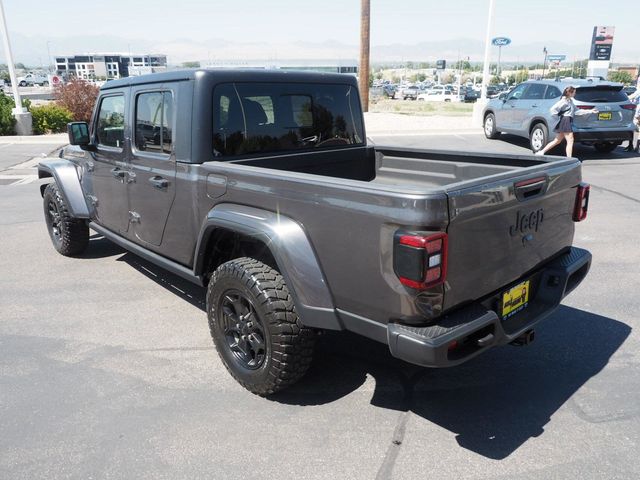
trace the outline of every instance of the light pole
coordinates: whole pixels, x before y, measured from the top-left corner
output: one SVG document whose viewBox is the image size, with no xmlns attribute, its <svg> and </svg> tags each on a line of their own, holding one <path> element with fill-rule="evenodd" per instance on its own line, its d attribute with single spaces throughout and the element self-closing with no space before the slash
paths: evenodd
<svg viewBox="0 0 640 480">
<path fill-rule="evenodd" d="M 488 102 L 486 94 L 490 76 L 489 71 L 489 67 L 492 35 L 492 31 L 494 12 L 494 0 L 489 0 L 489 8 L 485 44 L 485 50 L 482 80 L 481 97 L 474 104 L 472 122 L 476 125 L 482 124 L 482 111 Z"/>
<path fill-rule="evenodd" d="M 361 0 L 361 30 L 360 53 L 359 78 L 359 87 L 363 111 L 368 113 L 369 99 L 369 65 L 370 43 L 370 0 Z"/>
<path fill-rule="evenodd" d="M 488 16 L 486 36 L 485 41 L 485 49 L 483 69 L 483 81 L 481 95 L 481 100 L 486 100 L 487 87 L 489 83 L 490 79 L 490 71 L 489 73 L 490 65 L 491 37 L 494 15 L 494 0 L 489 0 L 489 12 Z"/>
<path fill-rule="evenodd" d="M 13 96 L 14 96 L 15 107 L 12 112 L 16 120 L 16 133 L 19 135 L 32 135 L 32 120 L 31 113 L 26 110 L 26 108 L 22 107 L 14 65 L 8 33 L 2 0 L 0 0 L 0 18 L 3 30 L 3 40 L 12 87 Z"/>
<path fill-rule="evenodd" d="M 51 72 L 51 63 L 52 65 L 51 59 L 52 59 L 50 50 L 50 46 L 51 42 L 49 41 L 46 42 L 47 46 L 47 54 L 48 52 L 47 60 L 47 70 L 50 74 Z"/>
</svg>

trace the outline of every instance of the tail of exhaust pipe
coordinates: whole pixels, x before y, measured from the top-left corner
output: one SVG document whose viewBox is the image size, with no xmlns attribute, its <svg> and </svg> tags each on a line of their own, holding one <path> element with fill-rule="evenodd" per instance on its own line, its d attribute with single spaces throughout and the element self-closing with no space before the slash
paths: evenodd
<svg viewBox="0 0 640 480">
<path fill-rule="evenodd" d="M 535 330 L 531 329 L 525 332 L 510 343 L 511 345 L 518 346 L 526 346 L 534 342 L 535 336 Z"/>
</svg>

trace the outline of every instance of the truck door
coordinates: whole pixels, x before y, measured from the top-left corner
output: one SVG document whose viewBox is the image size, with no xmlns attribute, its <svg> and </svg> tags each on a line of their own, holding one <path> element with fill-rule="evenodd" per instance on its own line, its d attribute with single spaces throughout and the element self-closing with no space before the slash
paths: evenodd
<svg viewBox="0 0 640 480">
<path fill-rule="evenodd" d="M 98 223 L 115 232 L 126 233 L 128 226 L 128 211 L 126 185 L 127 166 L 125 148 L 125 111 L 126 99 L 123 91 L 101 97 L 94 123 L 94 136 L 97 149 L 88 156 L 83 180 L 83 189 L 88 193 L 87 198 L 94 208 Z"/>
<path fill-rule="evenodd" d="M 132 90 L 132 137 L 130 170 L 128 174 L 128 189 L 130 224 L 130 236 L 134 236 L 136 241 L 158 246 L 162 243 L 165 226 L 175 194 L 175 181 L 176 171 L 175 154 L 173 149 L 175 113 L 175 101 L 176 91 L 158 85 L 153 89 L 143 87 Z"/>
</svg>

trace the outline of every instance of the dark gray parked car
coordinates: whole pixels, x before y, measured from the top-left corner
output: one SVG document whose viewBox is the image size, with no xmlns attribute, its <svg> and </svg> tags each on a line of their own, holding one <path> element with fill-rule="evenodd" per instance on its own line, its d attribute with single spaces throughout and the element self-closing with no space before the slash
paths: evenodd
<svg viewBox="0 0 640 480">
<path fill-rule="evenodd" d="M 508 133 L 528 138 L 533 152 L 539 151 L 554 138 L 553 130 L 558 121 L 557 117 L 551 115 L 549 110 L 560 98 L 565 87 L 572 85 L 577 88 L 574 102 L 579 109 L 589 110 L 595 107 L 600 113 L 575 117 L 574 122 L 574 134 L 576 142 L 592 145 L 600 152 L 610 152 L 623 142 L 631 138 L 635 129 L 633 122 L 635 106 L 629 100 L 621 84 L 595 80 L 584 80 L 569 79 L 560 81 L 549 80 L 535 81 L 528 81 L 517 86 L 509 92 L 489 102 L 484 110 L 484 131 L 487 138 L 497 138 L 500 133 Z"/>
<path fill-rule="evenodd" d="M 89 229 L 179 276 L 207 288 L 206 302 L 211 334 L 223 363 L 240 383 L 255 394 L 268 395 L 291 384 L 304 374 L 310 364 L 316 332 L 323 330 L 349 330 L 387 344 L 394 356 L 419 365 L 441 367 L 460 364 L 496 345 L 530 343 L 534 324 L 554 310 L 587 274 L 591 259 L 589 252 L 572 246 L 575 222 L 583 220 L 587 213 L 589 187 L 581 182 L 581 166 L 577 160 L 388 148 L 367 145 L 356 80 L 351 76 L 286 72 L 197 70 L 172 72 L 112 81 L 102 86 L 91 124 L 69 124 L 71 146 L 64 149 L 60 158 L 41 162 L 38 176 L 54 180 L 42 186 L 45 219 L 54 248 L 63 255 L 80 255 L 89 245 Z"/>
</svg>

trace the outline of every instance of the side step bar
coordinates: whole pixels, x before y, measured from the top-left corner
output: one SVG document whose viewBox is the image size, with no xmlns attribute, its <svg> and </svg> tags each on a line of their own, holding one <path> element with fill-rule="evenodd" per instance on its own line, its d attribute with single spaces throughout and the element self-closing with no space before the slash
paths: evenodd
<svg viewBox="0 0 640 480">
<path fill-rule="evenodd" d="M 106 238 L 127 250 L 169 271 L 174 274 L 199 286 L 204 286 L 203 279 L 199 276 L 194 275 L 192 270 L 146 249 L 128 240 L 93 222 L 89 222 L 89 228 L 101 234 Z"/>
</svg>

